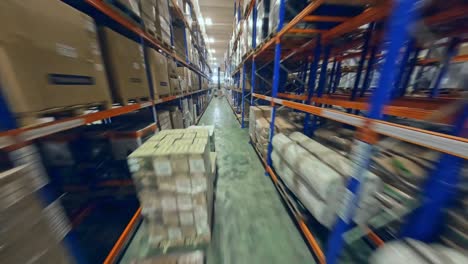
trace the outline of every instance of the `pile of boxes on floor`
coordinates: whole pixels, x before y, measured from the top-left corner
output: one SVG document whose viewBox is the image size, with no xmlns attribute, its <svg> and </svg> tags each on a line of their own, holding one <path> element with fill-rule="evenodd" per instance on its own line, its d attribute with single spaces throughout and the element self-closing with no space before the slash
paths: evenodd
<svg viewBox="0 0 468 264">
<path fill-rule="evenodd" d="M 8 158 L 11 163 L 0 173 L 0 217 L 2 224 L 0 247 L 0 252 L 2 263 L 74 263 L 69 251 L 62 242 L 71 229 L 70 224 L 57 198 L 50 194 L 44 195 L 44 187 L 48 182 L 45 171 L 40 160 L 40 155 L 35 147 L 30 144 L 11 151 Z"/>
<path fill-rule="evenodd" d="M 271 106 L 250 106 L 249 113 L 249 132 L 251 140 L 264 158 L 266 158 L 270 132 Z M 286 108 L 284 108 L 276 111 L 275 126 L 274 134 L 283 133 L 287 135 L 295 131 L 302 131 L 303 117 L 304 117 L 302 113 L 295 112 Z"/>
<path fill-rule="evenodd" d="M 202 127 L 193 127 L 186 129 L 178 129 L 161 131 L 132 153 L 128 158 L 128 162 L 137 190 L 142 209 L 142 213 L 149 228 L 149 244 L 156 248 L 165 248 L 169 246 L 196 245 L 209 242 L 211 235 L 211 221 L 213 206 L 213 187 L 216 168 L 216 153 L 212 151 L 214 147 L 213 136 L 213 127 L 208 128 Z"/>
<path fill-rule="evenodd" d="M 144 52 L 140 44 L 104 26 L 96 27 L 93 19 L 61 1 L 45 0 L 26 5 L 17 1 L 7 0 L 0 3 L 0 22 L 13 26 L 0 32 L 0 52 L 5 55 L 0 59 L 2 66 L 0 70 L 2 91 L 11 111 L 26 124 L 32 124 L 39 117 L 74 106 L 98 105 L 104 108 L 110 108 L 113 103 L 125 105 L 131 102 L 141 102 L 151 99 L 144 58 Z M 156 98 L 198 90 L 202 87 L 208 87 L 208 81 L 199 81 L 199 75 L 191 72 L 188 68 L 180 67 L 171 59 L 153 49 L 147 48 L 148 60 Z M 159 12 L 159 17 L 168 17 L 167 1 L 157 0 L 150 12 L 144 12 L 145 19 L 153 19 L 146 17 L 147 13 Z M 29 18 L 18 23 L 19 17 Z M 18 38 L 18 32 L 23 32 L 22 37 Z M 150 1 L 142 1 L 146 7 Z M 165 25 L 164 31 L 170 32 Z M 165 8 L 158 8 L 161 4 Z"/>
</svg>

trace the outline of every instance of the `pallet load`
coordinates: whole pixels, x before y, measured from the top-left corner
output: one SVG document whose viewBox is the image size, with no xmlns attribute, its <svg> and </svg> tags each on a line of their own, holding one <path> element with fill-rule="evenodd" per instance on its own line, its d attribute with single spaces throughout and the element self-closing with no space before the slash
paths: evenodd
<svg viewBox="0 0 468 264">
<path fill-rule="evenodd" d="M 15 167 L 0 173 L 0 214 L 2 221 L 2 239 L 0 242 L 0 252 L 2 263 L 73 263 L 73 259 L 67 249 L 62 242 L 67 233 L 72 229 L 64 213 L 59 201 L 55 201 L 45 206 L 39 191 L 47 182 L 38 182 L 36 178 L 39 178 L 38 172 L 29 164 Z"/>
<path fill-rule="evenodd" d="M 131 101 L 148 101 L 150 98 L 150 93 L 146 73 L 142 49 L 139 44 L 112 30 L 106 27 L 100 27 L 100 33 L 104 57 L 106 64 L 106 68 L 114 101 L 126 106 Z"/>
<path fill-rule="evenodd" d="M 148 237 L 150 246 L 158 248 L 166 248 L 170 246 L 195 245 L 209 242 L 211 238 L 211 233 L 210 229 L 213 204 L 213 168 L 210 156 L 208 130 L 200 129 L 193 130 L 181 129 L 162 131 L 150 139 L 129 156 L 128 162 L 137 190 L 142 209 L 142 214 L 147 223 L 149 232 Z"/>
<path fill-rule="evenodd" d="M 171 95 L 171 89 L 168 71 L 167 58 L 162 54 L 153 49 L 147 49 L 149 57 L 150 70 L 153 83 L 155 98 L 166 97 Z"/>
<path fill-rule="evenodd" d="M 298 197 L 301 202 L 319 222 L 327 228 L 331 228 L 338 215 L 342 217 L 346 208 L 340 207 L 345 195 L 347 181 L 355 169 L 352 161 L 334 151 L 298 132 L 294 132 L 289 137 L 281 133 L 273 136 L 273 149 L 272 156 L 273 166 L 290 190 Z M 382 192 L 383 186 L 382 180 L 370 171 L 364 171 L 362 182 L 355 215 L 352 220 L 359 225 L 365 225 L 370 218 L 378 213 L 381 208 L 377 196 Z"/>
<path fill-rule="evenodd" d="M 54 113 L 97 105 L 105 109 L 110 108 L 111 100 L 93 19 L 62 2 L 51 0 L 25 2 L 20 1 L 6 0 L 0 2 L 0 22 L 8 26 L 0 31 L 0 83 L 1 91 L 8 104 L 10 111 L 19 119 L 20 125 L 29 125 L 37 123 L 40 117 Z M 18 17 L 27 18 L 18 23 Z"/>
<path fill-rule="evenodd" d="M 173 127 L 171 121 L 170 112 L 166 110 L 159 110 L 161 111 L 157 111 L 157 118 L 159 122 L 161 131 L 162 130 L 166 130 L 174 128 Z"/>
<path fill-rule="evenodd" d="M 250 122 L 249 123 L 249 134 L 251 138 L 251 139 L 255 144 L 256 140 L 256 123 L 258 119 L 263 118 L 270 118 L 271 114 L 271 107 L 269 106 L 250 106 L 249 111 L 249 118 Z"/>
</svg>

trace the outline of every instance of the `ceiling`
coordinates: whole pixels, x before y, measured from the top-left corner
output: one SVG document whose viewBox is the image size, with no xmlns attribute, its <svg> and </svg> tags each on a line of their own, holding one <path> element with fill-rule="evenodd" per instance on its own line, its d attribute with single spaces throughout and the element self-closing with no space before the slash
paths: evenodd
<svg viewBox="0 0 468 264">
<path fill-rule="evenodd" d="M 228 47 L 230 38 L 232 33 L 232 28 L 234 17 L 234 0 L 198 0 L 202 18 L 211 18 L 212 22 L 212 25 L 205 25 L 207 37 L 215 39 L 213 43 L 209 43 L 210 49 L 214 49 L 215 52 L 210 54 L 217 59 L 209 66 L 213 69 L 219 66 L 223 67 L 224 55 Z"/>
</svg>

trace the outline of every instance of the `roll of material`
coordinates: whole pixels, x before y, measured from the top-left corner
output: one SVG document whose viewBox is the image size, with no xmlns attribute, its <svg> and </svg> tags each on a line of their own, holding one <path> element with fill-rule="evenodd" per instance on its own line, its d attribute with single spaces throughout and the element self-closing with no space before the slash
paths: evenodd
<svg viewBox="0 0 468 264">
<path fill-rule="evenodd" d="M 353 174 L 355 164 L 352 161 L 331 149 L 298 132 L 294 132 L 288 137 L 301 146 L 318 159 L 323 162 L 338 173 L 344 180 L 346 182 L 349 176 L 355 176 Z M 362 224 L 379 211 L 379 202 L 376 196 L 383 191 L 383 182 L 379 177 L 370 171 L 366 171 L 363 176 L 358 194 L 359 200 L 355 218 L 355 223 Z"/>
<path fill-rule="evenodd" d="M 287 183 L 288 187 L 301 199 L 301 201 L 318 221 L 327 227 L 331 227 L 336 217 L 336 212 L 343 197 L 347 180 L 353 171 L 353 163 L 345 157 L 298 132 L 294 132 L 288 137 L 282 134 L 275 135 L 273 139 L 273 147 L 274 151 L 272 155 L 273 165 L 282 179 L 286 177 L 286 182 L 291 182 L 290 178 L 297 179 L 292 187 Z M 373 216 L 381 210 L 381 202 L 376 198 L 383 188 L 383 184 L 379 177 L 372 173 L 367 171 L 362 181 L 361 187 L 358 194 L 359 199 L 353 220 L 358 224 L 364 224 Z M 326 208 L 322 210 L 316 210 L 322 207 Z M 302 185 L 297 184 L 296 182 L 302 183 Z"/>
<path fill-rule="evenodd" d="M 325 201 L 317 197 L 314 191 L 309 188 L 304 182 L 289 166 L 280 156 L 280 154 L 276 151 L 272 151 L 272 158 L 273 166 L 285 184 L 290 189 L 318 222 L 330 229 L 333 224 L 335 217 L 335 208 L 338 201 L 327 200 Z"/>
<path fill-rule="evenodd" d="M 375 251 L 370 258 L 369 263 L 378 264 L 398 264 L 402 263 L 423 264 L 460 264 L 468 263 L 468 257 L 462 253 L 456 250 L 436 244 L 426 244 L 422 242 L 410 239 L 405 239 L 403 240 L 398 240 L 389 242 Z"/>
<path fill-rule="evenodd" d="M 335 189 L 335 186 L 344 186 L 344 180 L 338 173 L 316 158 L 306 150 L 300 146 L 283 134 L 278 134 L 273 137 L 273 148 L 280 153 L 282 157 L 293 171 L 302 179 L 304 180 L 307 185 L 315 191 L 320 199 L 327 199 L 330 197 L 330 193 Z"/>
</svg>

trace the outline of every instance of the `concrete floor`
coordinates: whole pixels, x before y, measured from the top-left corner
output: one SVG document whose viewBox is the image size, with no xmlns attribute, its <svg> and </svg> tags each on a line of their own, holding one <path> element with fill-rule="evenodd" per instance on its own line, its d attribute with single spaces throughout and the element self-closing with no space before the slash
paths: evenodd
<svg viewBox="0 0 468 264">
<path fill-rule="evenodd" d="M 241 129 L 225 98 L 214 98 L 200 121 L 200 125 L 215 125 L 215 140 L 217 156 L 218 178 L 216 191 L 215 214 L 212 240 L 206 251 L 208 264 L 282 263 L 315 263 L 314 259 L 280 199 L 279 195 L 270 179 L 265 176 L 263 167 L 255 152 L 249 142 L 248 129 Z M 133 259 L 143 258 L 158 254 L 157 250 L 149 249 L 144 241 L 145 225 L 143 223 L 129 247 L 122 261 L 124 263 L 129 263 Z"/>
</svg>

